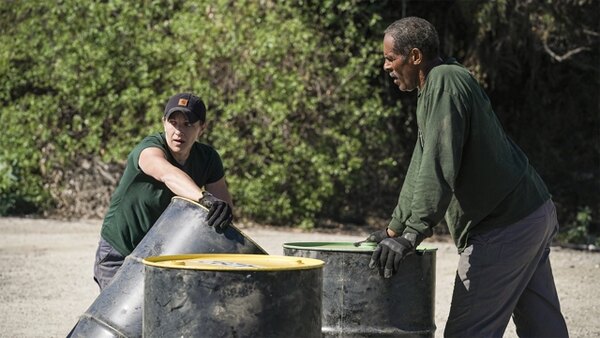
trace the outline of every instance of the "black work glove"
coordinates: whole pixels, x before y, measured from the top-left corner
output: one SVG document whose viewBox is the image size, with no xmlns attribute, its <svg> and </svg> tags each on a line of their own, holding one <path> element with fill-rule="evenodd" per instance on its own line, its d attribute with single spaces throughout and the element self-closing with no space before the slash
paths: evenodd
<svg viewBox="0 0 600 338">
<path fill-rule="evenodd" d="M 417 235 L 411 234 L 406 234 L 401 237 L 387 238 L 381 241 L 373 252 L 369 265 L 370 268 L 378 267 L 383 273 L 384 278 L 389 278 L 397 271 L 402 260 L 415 252 Z"/>
<path fill-rule="evenodd" d="M 382 241 L 387 238 L 391 238 L 389 237 L 387 232 L 387 228 L 384 228 L 386 229 L 376 231 L 371 233 L 363 242 L 373 242 L 378 243 Z"/>
<path fill-rule="evenodd" d="M 221 231 L 225 230 L 230 224 L 232 220 L 233 216 L 232 210 L 231 206 L 227 203 L 215 197 L 211 194 L 205 191 L 199 201 L 200 204 L 208 209 L 209 209 L 206 219 L 209 226 L 212 226 Z"/>
<path fill-rule="evenodd" d="M 387 227 L 386 229 L 376 231 L 372 233 L 364 240 L 356 242 L 354 242 L 354 246 L 359 247 L 362 243 L 369 242 L 373 242 L 377 243 L 381 242 L 384 238 L 389 238 L 387 231 Z"/>
<path fill-rule="evenodd" d="M 370 234 L 365 240 L 365 242 L 374 242 L 379 243 L 385 239 L 388 238 L 390 238 L 387 232 L 387 228 L 384 228 L 386 229 L 376 231 Z"/>
</svg>

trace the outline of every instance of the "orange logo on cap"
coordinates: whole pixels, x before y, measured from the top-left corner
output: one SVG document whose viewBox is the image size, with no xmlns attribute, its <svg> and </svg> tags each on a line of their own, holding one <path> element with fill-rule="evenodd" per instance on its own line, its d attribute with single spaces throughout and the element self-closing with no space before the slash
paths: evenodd
<svg viewBox="0 0 600 338">
<path fill-rule="evenodd" d="M 178 102 L 178 105 L 181 106 L 187 106 L 188 102 L 188 99 L 182 98 L 180 98 Z"/>
</svg>

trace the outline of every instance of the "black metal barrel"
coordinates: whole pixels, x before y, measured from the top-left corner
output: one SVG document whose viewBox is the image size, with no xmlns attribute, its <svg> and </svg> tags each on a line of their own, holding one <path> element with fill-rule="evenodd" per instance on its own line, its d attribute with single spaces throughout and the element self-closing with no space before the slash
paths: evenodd
<svg viewBox="0 0 600 338">
<path fill-rule="evenodd" d="M 434 314 L 435 296 L 435 254 L 437 249 L 418 248 L 417 254 L 406 257 L 401 264 L 400 271 L 388 279 L 383 278 L 377 269 L 368 269 L 370 258 L 376 246 L 374 243 L 364 243 L 358 247 L 346 242 L 298 242 L 283 244 L 285 255 L 320 259 L 325 262 L 323 273 L 323 297 L 322 332 L 324 337 L 434 337 L 436 327 Z"/>
<path fill-rule="evenodd" d="M 68 337 L 125 337 L 129 338 L 142 337 L 142 312 L 144 293 L 143 259 L 150 256 L 174 254 L 207 253 L 224 253 L 267 254 L 263 249 L 234 226 L 228 227 L 223 233 L 219 233 L 216 229 L 207 225 L 206 218 L 208 210 L 196 202 L 180 197 L 174 197 L 169 205 L 147 234 L 130 255 L 126 257 L 123 265 L 111 281 L 81 317 Z"/>
<path fill-rule="evenodd" d="M 145 338 L 182 337 L 210 338 L 229 337 L 267 338 L 272 337 L 321 337 L 322 272 L 323 262 L 315 259 L 280 256 L 225 254 L 202 254 L 196 255 L 162 256 L 145 258 L 145 292 L 143 316 L 143 334 Z"/>
</svg>

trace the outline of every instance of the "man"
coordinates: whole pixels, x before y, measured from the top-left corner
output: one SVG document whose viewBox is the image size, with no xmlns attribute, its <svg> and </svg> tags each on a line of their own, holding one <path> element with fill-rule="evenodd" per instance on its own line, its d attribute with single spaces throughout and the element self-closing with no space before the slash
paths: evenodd
<svg viewBox="0 0 600 338">
<path fill-rule="evenodd" d="M 444 216 L 460 256 L 449 317 L 445 329 L 445 337 L 502 337 L 512 313 L 518 336 L 555 337 L 568 337 L 566 325 L 561 312 L 549 261 L 549 246 L 558 228 L 555 209 L 545 184 L 529 163 L 527 157 L 505 134 L 487 96 L 472 75 L 454 59 L 442 60 L 439 55 L 439 40 L 435 29 L 428 21 L 414 17 L 407 17 L 392 23 L 385 31 L 383 42 L 384 67 L 401 91 L 418 90 L 417 109 L 418 138 L 397 205 L 387 228 L 370 235 L 368 239 L 379 243 L 371 258 L 370 268 L 378 267 L 386 279 L 402 268 L 401 259 L 411 254 L 423 239 L 432 235 L 432 229 Z"/>
<path fill-rule="evenodd" d="M 124 258 L 132 252 L 169 204 L 175 195 L 197 201 L 208 208 L 207 223 L 223 230 L 230 224 L 232 217 L 232 201 L 226 184 L 222 162 L 218 153 L 210 146 L 197 142 L 206 127 L 206 109 L 202 99 L 190 93 L 181 93 L 171 97 L 165 107 L 163 121 L 164 132 L 148 136 L 137 145 L 129 155 L 124 173 L 111 198 L 111 202 L 103 223 L 94 268 L 94 278 L 102 290 L 110 281 L 124 262 Z"/>
</svg>

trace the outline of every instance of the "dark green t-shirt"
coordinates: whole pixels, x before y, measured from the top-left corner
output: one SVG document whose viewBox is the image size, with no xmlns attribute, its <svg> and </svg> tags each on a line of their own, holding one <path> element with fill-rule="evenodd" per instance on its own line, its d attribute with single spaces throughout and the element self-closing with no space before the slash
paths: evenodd
<svg viewBox="0 0 600 338">
<path fill-rule="evenodd" d="M 428 74 L 423 89 L 419 91 L 416 111 L 419 134 L 406 177 L 389 227 L 398 233 L 409 232 L 430 236 L 432 232 L 431 228 L 445 218 L 454 241 L 460 252 L 465 248 L 470 234 L 496 227 L 509 225 L 528 215 L 550 198 L 546 185 L 530 165 L 524 153 L 505 133 L 491 106 L 489 99 L 472 75 L 452 58 L 434 68 Z"/>
<path fill-rule="evenodd" d="M 159 148 L 164 152 L 168 161 L 188 174 L 200 188 L 209 183 L 213 183 L 224 177 L 224 171 L 220 155 L 210 146 L 197 142 L 192 147 L 189 158 L 183 166 L 179 165 L 168 149 L 164 135 L 164 133 L 148 136 L 135 147 L 128 156 L 126 167 L 118 185 L 111 198 L 110 204 L 102 226 L 101 236 L 124 256 L 129 255 L 142 239 L 169 204 L 174 195 L 164 183 L 158 181 L 142 172 L 139 166 L 139 158 L 142 150 L 151 147 Z"/>
</svg>

